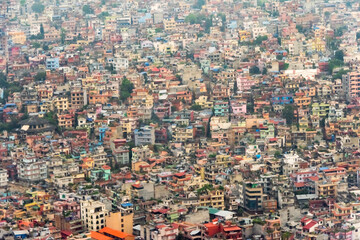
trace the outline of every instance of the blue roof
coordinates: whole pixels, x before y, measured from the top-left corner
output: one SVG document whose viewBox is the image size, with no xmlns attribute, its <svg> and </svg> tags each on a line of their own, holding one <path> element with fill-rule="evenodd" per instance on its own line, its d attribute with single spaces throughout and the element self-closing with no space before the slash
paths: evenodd
<svg viewBox="0 0 360 240">
<path fill-rule="evenodd" d="M 328 167 L 320 167 L 319 170 L 321 171 L 329 169 Z"/>
<path fill-rule="evenodd" d="M 122 203 L 121 206 L 126 207 L 130 207 L 134 205 L 131 203 Z"/>
</svg>

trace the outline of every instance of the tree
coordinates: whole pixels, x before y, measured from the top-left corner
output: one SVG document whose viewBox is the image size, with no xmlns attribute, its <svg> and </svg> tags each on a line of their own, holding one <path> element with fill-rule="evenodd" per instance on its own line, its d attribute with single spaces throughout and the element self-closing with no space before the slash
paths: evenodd
<svg viewBox="0 0 360 240">
<path fill-rule="evenodd" d="M 61 39 L 61 43 L 64 44 L 65 43 L 65 39 L 66 35 L 65 29 L 62 28 L 61 31 L 61 35 L 60 33 Z"/>
<path fill-rule="evenodd" d="M 194 8 L 199 9 L 203 8 L 201 7 L 206 4 L 206 1 L 204 0 L 196 0 L 196 2 L 193 7 Z"/>
<path fill-rule="evenodd" d="M 44 29 L 43 24 L 40 24 L 40 34 L 42 38 L 43 40 L 44 38 Z"/>
<path fill-rule="evenodd" d="M 238 88 L 237 83 L 237 82 L 235 79 L 233 90 L 234 94 L 237 95 Z"/>
<path fill-rule="evenodd" d="M 105 11 L 106 12 L 100 12 L 102 13 L 98 15 L 98 19 L 99 18 L 103 20 L 107 17 L 111 15 L 109 13 Z"/>
<path fill-rule="evenodd" d="M 120 99 L 123 101 L 127 100 L 128 97 L 130 97 L 132 92 L 134 88 L 134 84 L 129 81 L 125 76 L 121 84 L 120 89 Z"/>
<path fill-rule="evenodd" d="M 191 106 L 190 109 L 195 111 L 199 111 L 203 109 L 202 108 L 200 105 L 196 104 L 195 104 Z"/>
<path fill-rule="evenodd" d="M 266 67 L 264 67 L 262 73 L 264 75 L 266 75 L 268 71 Z"/>
<path fill-rule="evenodd" d="M 32 45 L 32 47 L 36 49 L 41 47 L 40 43 L 36 42 L 33 42 Z"/>
<path fill-rule="evenodd" d="M 302 25 L 296 25 L 296 29 L 297 29 L 299 33 L 304 33 L 304 27 L 303 29 Z"/>
<path fill-rule="evenodd" d="M 338 59 L 331 59 L 329 62 L 329 71 L 331 75 L 333 71 L 333 70 L 338 67 L 340 67 L 344 65 L 344 62 Z"/>
<path fill-rule="evenodd" d="M 20 3 L 23 7 L 25 5 L 26 1 L 27 0 L 20 0 Z"/>
<path fill-rule="evenodd" d="M 260 74 L 261 73 L 259 68 L 256 66 L 252 66 L 249 71 L 251 75 L 252 74 Z"/>
<path fill-rule="evenodd" d="M 286 105 L 283 110 L 282 113 L 283 118 L 285 118 L 288 125 L 292 125 L 292 124 L 294 120 L 294 106 L 292 105 Z"/>
<path fill-rule="evenodd" d="M 94 10 L 88 5 L 84 5 L 82 9 L 84 14 L 86 15 L 89 14 L 94 14 Z"/>
<path fill-rule="evenodd" d="M 49 46 L 45 44 L 43 46 L 43 50 L 46 51 L 50 50 L 49 49 Z"/>
<path fill-rule="evenodd" d="M 44 81 L 46 78 L 46 72 L 39 72 L 34 76 L 34 80 L 37 81 Z"/>
<path fill-rule="evenodd" d="M 42 13 L 44 11 L 45 7 L 45 6 L 40 3 L 34 3 L 31 8 L 32 10 L 33 11 L 37 13 Z"/>
<path fill-rule="evenodd" d="M 344 60 L 344 54 L 342 50 L 339 50 L 335 52 L 335 59 L 339 60 L 343 62 Z"/>
</svg>

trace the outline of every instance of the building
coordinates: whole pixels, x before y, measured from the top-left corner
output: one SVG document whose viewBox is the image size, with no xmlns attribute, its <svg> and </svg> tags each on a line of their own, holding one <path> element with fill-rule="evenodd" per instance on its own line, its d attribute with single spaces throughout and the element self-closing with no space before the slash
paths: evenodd
<svg viewBox="0 0 360 240">
<path fill-rule="evenodd" d="M 58 69 L 60 67 L 59 62 L 59 58 L 47 58 L 46 61 L 46 69 L 53 70 Z"/>
<path fill-rule="evenodd" d="M 357 97 L 360 97 L 360 72 L 350 72 L 345 75 L 343 75 L 343 89 L 345 96 L 347 100 L 350 100 Z"/>
<path fill-rule="evenodd" d="M 244 188 L 243 186 L 244 192 L 244 208 L 250 211 L 260 211 L 262 210 L 263 202 L 263 188 L 261 184 L 259 183 L 253 183 L 247 182 L 249 183 L 244 183 Z"/>
<path fill-rule="evenodd" d="M 47 168 L 46 161 L 39 159 L 34 156 L 28 156 L 24 158 L 17 164 L 17 166 L 18 178 L 23 181 L 31 181 L 29 182 L 44 180 L 47 178 Z"/>
<path fill-rule="evenodd" d="M 145 126 L 138 129 L 137 128 L 134 132 L 135 140 L 135 146 L 136 146 L 151 144 L 151 145 L 155 144 L 155 131 L 154 127 L 150 126 Z"/>
<path fill-rule="evenodd" d="M 123 232 L 127 234 L 133 234 L 133 214 L 134 216 L 133 209 L 133 205 L 130 203 L 124 203 L 119 206 L 120 210 L 121 211 L 115 212 L 109 212 L 108 216 L 106 216 L 106 226 L 115 230 Z"/>
<path fill-rule="evenodd" d="M 105 208 L 105 204 L 101 202 L 92 200 L 83 200 L 80 202 L 81 212 L 81 219 L 85 228 L 89 231 L 97 231 L 105 227 L 106 225 L 106 217 L 108 214 L 107 210 Z"/>
<path fill-rule="evenodd" d="M 0 169 L 0 187 L 6 187 L 8 183 L 8 174 L 6 169 Z"/>
<path fill-rule="evenodd" d="M 91 239 L 98 240 L 134 240 L 135 238 L 133 235 L 122 232 L 108 227 L 106 227 L 102 229 L 96 232 L 96 231 L 91 232 Z"/>
</svg>

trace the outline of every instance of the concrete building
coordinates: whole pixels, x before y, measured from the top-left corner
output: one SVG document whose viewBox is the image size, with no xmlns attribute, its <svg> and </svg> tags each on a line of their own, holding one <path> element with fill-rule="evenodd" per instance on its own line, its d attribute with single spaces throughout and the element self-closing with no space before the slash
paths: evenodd
<svg viewBox="0 0 360 240">
<path fill-rule="evenodd" d="M 0 169 L 0 187 L 6 187 L 8 183 L 8 175 L 7 170 L 4 169 Z"/>
<path fill-rule="evenodd" d="M 120 211 L 116 212 L 110 212 L 108 216 L 106 216 L 106 226 L 115 230 L 116 230 L 129 234 L 133 234 L 133 214 L 134 216 L 133 209 L 133 205 L 130 203 L 124 203 L 120 205 Z"/>
<path fill-rule="evenodd" d="M 92 200 L 86 200 L 80 202 L 81 212 L 81 219 L 83 223 L 85 228 L 89 231 L 97 231 L 105 227 L 106 223 L 106 217 L 108 213 L 105 207 L 105 204 L 101 202 Z"/>
<path fill-rule="evenodd" d="M 360 96 L 360 72 L 350 72 L 346 75 L 343 75 L 342 84 L 343 82 L 343 90 L 345 94 L 346 99 L 349 100 L 353 98 L 358 97 Z"/>
<path fill-rule="evenodd" d="M 135 138 L 135 145 L 137 146 L 151 144 L 155 144 L 155 130 L 153 127 L 149 126 L 145 126 L 138 129 L 137 128 L 134 132 Z"/>
<path fill-rule="evenodd" d="M 46 69 L 53 70 L 60 68 L 59 67 L 59 58 L 47 58 L 46 61 Z"/>
<path fill-rule="evenodd" d="M 47 178 L 47 166 L 45 161 L 35 158 L 35 156 L 27 156 L 21 160 L 17 166 L 18 177 L 20 180 L 27 181 L 38 181 L 43 180 Z"/>
</svg>

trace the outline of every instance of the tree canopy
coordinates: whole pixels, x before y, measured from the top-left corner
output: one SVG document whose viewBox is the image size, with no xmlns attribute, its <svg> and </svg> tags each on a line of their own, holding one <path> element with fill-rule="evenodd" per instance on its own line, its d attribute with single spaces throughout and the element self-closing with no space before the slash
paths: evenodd
<svg viewBox="0 0 360 240">
<path fill-rule="evenodd" d="M 85 15 L 90 14 L 94 14 L 94 10 L 88 5 L 84 5 L 82 9 L 82 10 Z"/>
<path fill-rule="evenodd" d="M 45 7 L 45 6 L 40 3 L 34 3 L 31 8 L 32 10 L 33 11 L 37 13 L 42 13 L 44 11 Z"/>
<path fill-rule="evenodd" d="M 132 92 L 134 88 L 133 82 L 132 84 L 127 78 L 124 78 L 121 84 L 120 89 L 120 99 L 123 101 L 127 100 L 131 95 Z"/>
</svg>

